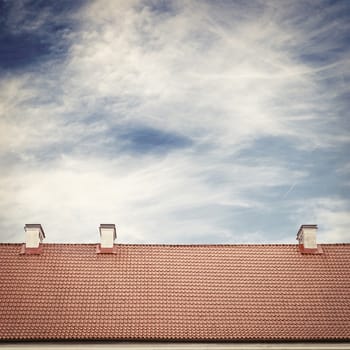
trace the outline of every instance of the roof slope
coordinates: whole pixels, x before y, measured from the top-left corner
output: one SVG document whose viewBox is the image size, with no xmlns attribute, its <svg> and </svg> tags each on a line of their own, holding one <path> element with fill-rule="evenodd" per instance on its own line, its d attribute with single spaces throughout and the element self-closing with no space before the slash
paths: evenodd
<svg viewBox="0 0 350 350">
<path fill-rule="evenodd" d="M 21 244 L 0 244 L 0 340 L 59 339 L 172 340 L 214 341 L 279 340 L 323 340 L 350 339 L 350 244 L 336 244 L 322 245 L 324 255 L 299 254 L 297 245 L 117 245 L 117 254 L 96 254 L 96 244 L 44 244 L 42 255 L 20 255 Z"/>
</svg>

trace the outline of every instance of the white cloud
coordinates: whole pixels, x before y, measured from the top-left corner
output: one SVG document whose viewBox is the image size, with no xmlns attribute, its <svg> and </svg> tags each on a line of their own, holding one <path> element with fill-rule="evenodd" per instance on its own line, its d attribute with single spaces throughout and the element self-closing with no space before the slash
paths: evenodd
<svg viewBox="0 0 350 350">
<path fill-rule="evenodd" d="M 244 191 L 257 190 L 287 183 L 290 177 L 299 178 L 301 173 L 286 174 L 284 168 L 261 166 L 254 167 L 237 163 L 235 167 L 227 165 L 218 171 L 215 164 L 207 163 L 204 158 L 193 166 L 194 158 L 190 155 L 175 152 L 164 159 L 150 158 L 139 161 L 131 158 L 108 160 L 90 157 L 82 159 L 64 157 L 50 164 L 17 167 L 16 171 L 6 176 L 2 176 L 2 182 L 8 188 L 2 192 L 2 202 L 7 216 L 5 221 L 18 229 L 22 224 L 37 221 L 42 223 L 49 230 L 48 241 L 96 241 L 95 229 L 99 223 L 114 222 L 121 228 L 121 241 L 138 242 L 149 241 L 179 242 L 190 234 L 200 240 L 209 235 L 217 235 L 216 239 L 220 239 L 221 234 L 225 235 L 227 230 L 218 228 L 217 220 L 227 222 L 228 218 L 222 213 L 213 213 L 210 208 L 219 207 L 240 208 L 259 207 L 263 204 L 248 198 Z M 23 232 L 19 231 L 11 239 L 20 240 Z M 207 212 L 207 216 L 196 215 L 196 209 Z M 193 219 L 187 219 L 186 212 L 193 213 Z M 208 179 L 219 175 L 219 181 L 213 181 Z"/>
<path fill-rule="evenodd" d="M 300 147 L 320 147 L 350 140 L 347 134 L 330 135 L 325 121 L 321 121 L 317 111 L 329 112 L 330 108 L 322 98 L 315 98 L 321 93 L 319 82 L 315 80 L 318 68 L 313 68 L 295 59 L 295 52 L 290 52 L 289 43 L 293 39 L 293 48 L 300 39 L 300 28 L 286 27 L 281 22 L 288 10 L 293 12 L 293 8 L 281 8 L 263 4 L 263 15 L 256 19 L 254 6 L 259 7 L 257 2 L 245 16 L 244 20 L 224 15 L 220 22 L 216 16 L 225 9 L 208 4 L 175 3 L 175 14 L 161 15 L 152 11 L 149 6 L 142 6 L 136 2 L 121 2 L 97 1 L 83 7 L 79 18 L 81 25 L 80 30 L 67 36 L 71 44 L 68 57 L 63 64 L 45 67 L 43 73 L 28 76 L 16 87 L 16 92 L 3 97 L 5 106 L 12 117 L 6 124 L 7 134 L 19 151 L 36 145 L 65 141 L 75 126 L 85 128 L 84 119 L 93 115 L 104 120 L 109 126 L 130 123 L 141 123 L 176 132 L 186 133 L 197 140 L 214 143 L 225 147 L 235 147 L 265 135 L 277 135 L 290 138 Z M 13 104 L 16 94 L 24 95 L 30 93 L 32 97 Z M 243 11 L 236 3 L 231 13 L 239 13 Z M 305 23 L 313 28 L 311 35 L 316 30 L 312 24 Z"/>
<path fill-rule="evenodd" d="M 85 8 L 82 30 L 74 39 L 66 72 L 65 87 L 66 95 L 82 101 L 92 99 L 96 109 L 102 107 L 106 98 L 119 98 L 108 107 L 109 123 L 141 122 L 176 131 L 185 131 L 191 136 L 203 137 L 207 141 L 209 132 L 210 140 L 226 146 L 239 144 L 248 138 L 253 139 L 259 135 L 282 135 L 297 139 L 299 143 L 320 145 L 322 140 L 316 127 L 305 122 L 310 116 L 318 89 L 310 74 L 310 68 L 295 60 L 285 48 L 291 35 L 276 24 L 268 22 L 268 18 L 248 18 L 246 22 L 235 25 L 227 20 L 219 24 L 212 19 L 207 5 L 202 5 L 194 12 L 191 4 L 177 7 L 175 16 L 157 16 L 148 7 L 132 6 L 112 6 L 107 2 L 97 2 Z M 302 138 L 299 129 L 302 125 L 306 126 Z M 294 110 L 297 106 L 298 110 L 297 121 Z"/>
</svg>

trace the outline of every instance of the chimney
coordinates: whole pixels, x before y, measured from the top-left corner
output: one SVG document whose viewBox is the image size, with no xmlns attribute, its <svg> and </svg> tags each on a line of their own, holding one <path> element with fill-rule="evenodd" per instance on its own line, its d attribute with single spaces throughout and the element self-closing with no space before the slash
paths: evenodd
<svg viewBox="0 0 350 350">
<path fill-rule="evenodd" d="M 24 231 L 25 229 L 25 242 L 22 248 L 21 253 L 24 254 L 40 254 L 42 250 L 42 248 L 41 244 L 44 238 L 45 238 L 45 234 L 41 224 L 25 224 Z"/>
<path fill-rule="evenodd" d="M 100 243 L 97 247 L 97 252 L 100 253 L 115 253 L 115 249 L 114 242 L 116 238 L 116 231 L 115 224 L 100 224 L 99 230 L 100 234 Z"/>
<path fill-rule="evenodd" d="M 300 228 L 297 234 L 297 239 L 299 242 L 299 248 L 300 252 L 305 253 L 322 253 L 322 251 L 321 247 L 317 243 L 317 235 L 316 237 L 318 227 L 314 224 L 306 224 L 300 226 Z"/>
</svg>

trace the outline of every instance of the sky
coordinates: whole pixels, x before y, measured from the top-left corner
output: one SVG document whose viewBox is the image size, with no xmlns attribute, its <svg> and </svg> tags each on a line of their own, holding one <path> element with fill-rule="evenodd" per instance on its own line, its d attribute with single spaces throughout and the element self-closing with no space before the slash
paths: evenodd
<svg viewBox="0 0 350 350">
<path fill-rule="evenodd" d="M 46 233 L 45 243 L 91 243 L 99 241 L 98 226 L 102 223 L 116 223 L 119 243 L 166 244 L 296 243 L 296 234 L 301 224 L 318 224 L 318 241 L 326 243 L 350 242 L 350 1 L 190 1 L 74 0 L 0 0 L 0 242 L 24 242 L 24 223 L 41 223 Z"/>
</svg>

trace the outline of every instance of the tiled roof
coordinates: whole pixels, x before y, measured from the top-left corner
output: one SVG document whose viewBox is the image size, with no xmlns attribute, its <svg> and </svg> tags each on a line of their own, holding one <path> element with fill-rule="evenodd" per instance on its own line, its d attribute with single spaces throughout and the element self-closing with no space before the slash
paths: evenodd
<svg viewBox="0 0 350 350">
<path fill-rule="evenodd" d="M 350 339 L 350 244 L 322 244 L 323 254 L 301 254 L 296 245 L 116 245 L 116 254 L 96 254 L 96 244 L 44 244 L 41 255 L 20 255 L 21 244 L 0 244 L 0 340 L 104 339 L 115 340 L 249 341 L 324 340 Z"/>
</svg>

